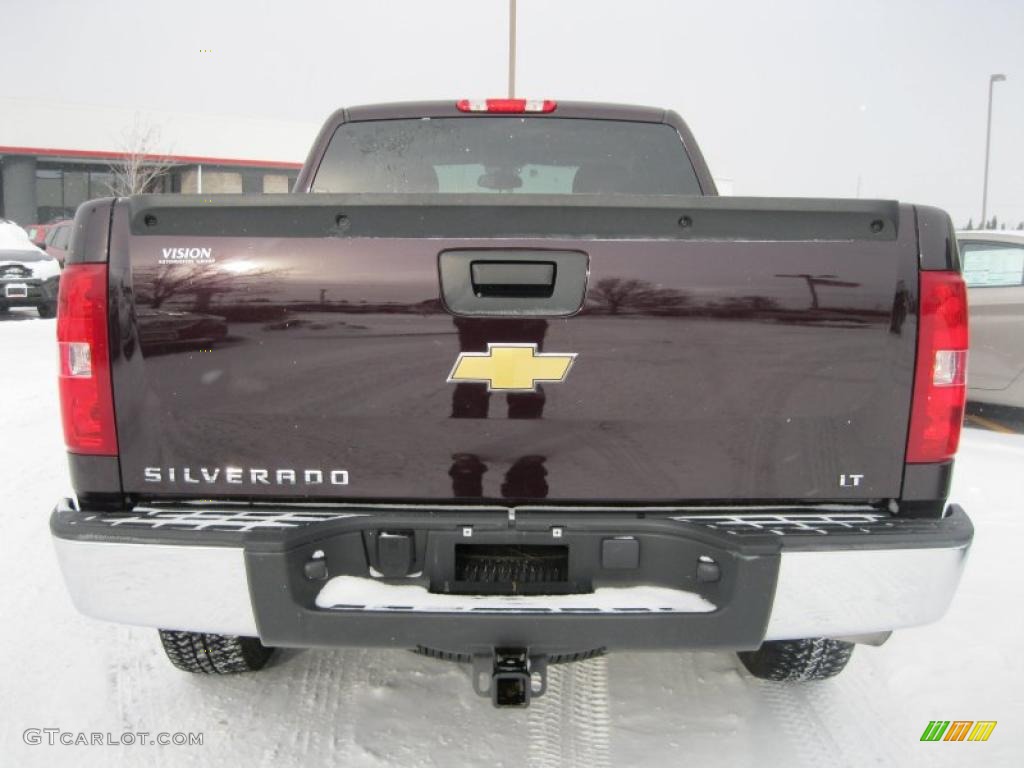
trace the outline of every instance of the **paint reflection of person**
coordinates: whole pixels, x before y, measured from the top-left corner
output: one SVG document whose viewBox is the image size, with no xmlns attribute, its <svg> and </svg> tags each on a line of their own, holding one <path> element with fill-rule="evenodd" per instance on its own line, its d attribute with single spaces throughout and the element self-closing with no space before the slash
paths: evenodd
<svg viewBox="0 0 1024 768">
<path fill-rule="evenodd" d="M 548 324 L 545 319 L 471 318 L 455 317 L 453 320 L 459 335 L 460 350 L 464 352 L 486 352 L 490 343 L 521 343 L 535 344 L 538 352 L 542 351 Z M 527 455 L 517 459 L 507 471 L 500 491 L 503 498 L 546 498 L 548 491 L 546 477 L 545 456 Z M 460 453 L 454 455 L 449 474 L 452 479 L 453 495 L 457 497 L 483 497 L 483 476 L 488 467 L 474 454 Z M 461 382 L 455 385 L 452 400 L 451 418 L 484 419 L 489 417 L 491 394 L 486 384 Z M 508 419 L 542 419 L 545 400 L 543 386 L 539 384 L 534 392 L 510 392 L 506 394 Z"/>
<path fill-rule="evenodd" d="M 900 279 L 897 283 L 891 315 L 889 332 L 895 335 L 901 335 L 903 325 L 909 313 L 910 298 L 904 281 Z"/>
</svg>

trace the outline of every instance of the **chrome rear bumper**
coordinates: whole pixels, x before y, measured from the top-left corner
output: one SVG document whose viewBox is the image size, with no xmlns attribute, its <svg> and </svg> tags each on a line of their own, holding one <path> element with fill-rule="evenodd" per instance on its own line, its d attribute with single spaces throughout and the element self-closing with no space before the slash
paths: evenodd
<svg viewBox="0 0 1024 768">
<path fill-rule="evenodd" d="M 65 503 L 54 512 L 52 526 L 58 559 L 75 606 L 85 615 L 126 624 L 262 637 L 269 645 L 380 645 L 466 648 L 512 640 L 518 645 L 563 648 L 583 633 L 589 643 L 621 648 L 756 647 L 762 640 L 863 635 L 934 622 L 945 613 L 960 579 L 973 532 L 967 515 L 955 505 L 944 520 L 900 520 L 878 512 L 738 511 L 712 515 L 671 510 L 659 515 L 620 510 L 560 511 L 550 508 L 519 508 L 513 516 L 496 518 L 494 509 L 441 510 L 425 516 L 421 510 L 360 506 L 321 508 L 186 505 L 137 509 L 132 515 L 90 514 Z M 587 594 L 588 601 L 522 599 L 497 607 L 472 595 L 448 595 L 441 604 L 422 571 L 399 582 L 403 597 L 395 605 L 379 598 L 382 581 L 375 578 L 363 553 L 368 531 L 421 529 L 426 539 L 446 547 L 451 541 L 522 540 L 566 542 L 584 563 L 596 542 L 627 536 L 638 538 L 642 562 L 635 575 L 603 568 L 599 560 L 586 569 L 599 589 L 611 587 L 613 611 Z M 721 565 L 721 580 L 708 585 L 692 578 L 689 561 L 696 563 L 703 552 Z M 311 582 L 302 570 L 311 557 L 325 553 L 330 579 Z M 344 601 L 336 605 L 322 596 L 336 576 L 345 579 Z M 652 601 L 651 594 L 666 595 L 666 588 L 679 590 L 679 600 Z M 366 578 L 366 599 L 360 602 L 359 578 Z M 629 589 L 647 583 L 662 593 Z M 703 601 L 714 609 L 685 607 Z M 463 538 L 468 527 L 476 538 Z"/>
</svg>

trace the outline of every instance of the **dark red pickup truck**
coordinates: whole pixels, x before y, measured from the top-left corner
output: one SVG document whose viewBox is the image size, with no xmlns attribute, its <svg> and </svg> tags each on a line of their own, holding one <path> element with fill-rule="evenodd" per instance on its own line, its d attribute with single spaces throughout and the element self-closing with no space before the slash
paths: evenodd
<svg viewBox="0 0 1024 768">
<path fill-rule="evenodd" d="M 967 342 L 965 293 L 952 223 L 940 210 L 890 201 L 721 198 L 685 122 L 664 110 L 599 104 L 495 100 L 365 106 L 338 111 L 323 127 L 291 196 L 144 196 L 88 202 L 78 210 L 59 301 L 60 391 L 75 499 L 62 501 L 50 520 L 59 560 L 76 606 L 91 617 L 159 628 L 170 660 L 187 671 L 222 673 L 260 668 L 275 646 L 395 646 L 474 665 L 474 687 L 500 706 L 524 705 L 544 691 L 546 666 L 616 649 L 732 648 L 754 675 L 771 679 L 821 679 L 842 670 L 856 642 L 880 644 L 892 630 L 939 619 L 955 591 L 974 530 L 962 509 L 946 502 L 962 418 Z"/>
</svg>

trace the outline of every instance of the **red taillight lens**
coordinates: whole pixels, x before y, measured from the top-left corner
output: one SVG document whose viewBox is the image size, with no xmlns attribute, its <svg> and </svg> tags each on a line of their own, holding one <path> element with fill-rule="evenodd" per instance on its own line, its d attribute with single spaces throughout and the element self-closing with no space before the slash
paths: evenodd
<svg viewBox="0 0 1024 768">
<path fill-rule="evenodd" d="M 927 463 L 947 461 L 956 454 L 962 425 L 966 395 L 966 373 L 968 342 L 968 310 L 965 284 L 959 272 L 923 271 L 920 276 L 919 321 L 917 359 L 907 455 L 907 463 Z"/>
<path fill-rule="evenodd" d="M 456 102 L 457 108 L 463 112 L 512 113 L 549 113 L 555 111 L 557 104 L 552 100 L 514 99 L 463 99 Z"/>
<path fill-rule="evenodd" d="M 61 274 L 59 290 L 57 330 L 59 357 L 59 386 L 65 442 L 70 452 L 99 455 L 114 455 L 118 453 L 110 375 L 107 318 L 107 266 L 103 264 L 75 264 L 67 266 Z"/>
</svg>

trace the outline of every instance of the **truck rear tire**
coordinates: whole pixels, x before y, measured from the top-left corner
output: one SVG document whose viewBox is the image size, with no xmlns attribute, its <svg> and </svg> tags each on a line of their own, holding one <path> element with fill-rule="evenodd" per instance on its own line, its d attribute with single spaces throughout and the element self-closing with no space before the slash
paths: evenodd
<svg viewBox="0 0 1024 768">
<path fill-rule="evenodd" d="M 50 319 L 56 316 L 57 308 L 56 303 L 52 302 L 48 302 L 44 304 L 37 305 L 37 312 L 40 318 L 46 319 Z"/>
<path fill-rule="evenodd" d="M 258 638 L 169 630 L 158 630 L 165 653 L 172 664 L 182 671 L 207 674 L 227 674 L 260 670 L 272 656 L 274 649 L 263 646 Z"/>
<path fill-rule="evenodd" d="M 756 651 L 738 653 L 739 658 L 750 673 L 760 679 L 776 681 L 808 681 L 828 679 L 840 673 L 845 667 L 853 652 L 854 644 L 846 641 L 824 638 L 809 638 L 795 640 L 767 641 Z"/>
</svg>

